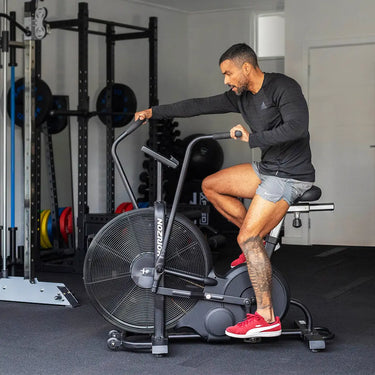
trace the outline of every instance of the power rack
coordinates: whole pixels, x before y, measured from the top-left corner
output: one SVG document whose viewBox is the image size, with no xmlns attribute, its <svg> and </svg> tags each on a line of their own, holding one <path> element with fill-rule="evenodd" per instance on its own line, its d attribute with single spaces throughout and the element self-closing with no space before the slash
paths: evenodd
<svg viewBox="0 0 375 375">
<path fill-rule="evenodd" d="M 157 90 L 157 17 L 150 17 L 148 27 L 141 27 L 89 17 L 88 3 L 79 3 L 78 17 L 74 19 L 51 21 L 47 22 L 51 29 L 61 29 L 78 33 L 78 62 L 79 66 L 78 83 L 78 111 L 66 111 L 65 116 L 78 116 L 78 211 L 77 215 L 78 243 L 74 258 L 74 268 L 76 272 L 81 272 L 87 246 L 87 241 L 90 233 L 96 233 L 98 227 L 109 221 L 113 216 L 115 201 L 114 166 L 111 154 L 111 148 L 114 141 L 114 128 L 112 124 L 112 116 L 106 116 L 106 209 L 107 213 L 99 214 L 90 214 L 87 202 L 88 182 L 88 123 L 90 116 L 88 89 L 89 75 L 88 58 L 89 34 L 103 36 L 106 40 L 106 105 L 110 111 L 112 104 L 112 86 L 115 81 L 115 47 L 117 42 L 138 39 L 147 39 L 149 43 L 149 106 L 158 105 Z M 91 24 L 105 25 L 105 32 L 90 29 Z M 150 144 L 152 144 L 154 126 L 151 122 L 150 131 Z M 156 191 L 155 181 L 150 187 Z M 124 29 L 129 30 L 124 33 Z"/>
</svg>

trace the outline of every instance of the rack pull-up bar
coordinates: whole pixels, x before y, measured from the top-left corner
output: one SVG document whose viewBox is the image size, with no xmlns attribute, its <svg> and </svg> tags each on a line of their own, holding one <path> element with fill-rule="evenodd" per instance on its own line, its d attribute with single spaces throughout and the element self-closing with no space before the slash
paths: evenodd
<svg viewBox="0 0 375 375">
<path fill-rule="evenodd" d="M 110 26 L 124 28 L 141 31 L 148 31 L 148 28 L 143 27 L 139 26 L 135 26 L 111 21 L 103 20 L 95 18 L 88 18 L 88 22 L 91 23 L 89 22 Z M 64 29 L 72 27 L 77 27 L 80 20 L 76 19 L 69 19 L 67 20 L 48 21 L 49 26 L 54 29 L 58 29 L 60 28 Z M 71 31 L 77 31 L 79 30 L 71 29 Z"/>
<path fill-rule="evenodd" d="M 107 25 L 107 26 L 111 26 L 125 28 L 142 31 L 148 31 L 148 28 L 143 27 L 139 26 L 130 25 L 116 22 L 103 20 L 95 18 L 89 18 L 89 22 L 90 22 Z"/>
<path fill-rule="evenodd" d="M 89 18 L 88 21 L 93 23 L 102 24 L 111 27 L 115 27 L 126 28 L 134 30 L 138 30 L 140 32 L 131 32 L 127 33 L 115 34 L 111 37 L 113 41 L 129 40 L 135 39 L 150 38 L 150 32 L 149 28 L 134 26 L 110 21 L 102 20 L 94 18 Z M 59 29 L 68 31 L 79 32 L 78 24 L 80 20 L 74 19 L 68 19 L 70 20 L 50 21 L 48 23 L 51 29 Z M 107 36 L 107 32 L 92 30 L 87 30 L 88 34 L 103 36 Z"/>
</svg>

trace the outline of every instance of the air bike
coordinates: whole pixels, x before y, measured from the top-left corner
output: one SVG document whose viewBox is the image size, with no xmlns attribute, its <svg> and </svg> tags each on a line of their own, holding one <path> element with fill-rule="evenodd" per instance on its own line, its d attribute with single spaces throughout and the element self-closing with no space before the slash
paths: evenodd
<svg viewBox="0 0 375 375">
<path fill-rule="evenodd" d="M 169 210 L 163 200 L 163 165 L 172 168 L 178 168 L 178 161 L 172 157 L 168 158 L 144 146 L 142 151 L 157 161 L 157 198 L 152 208 L 137 208 L 136 200 L 116 151 L 118 144 L 138 128 L 143 121 L 132 121 L 128 128 L 115 141 L 112 148 L 112 155 L 126 189 L 135 209 L 119 215 L 106 224 L 94 237 L 87 252 L 84 265 L 84 283 L 91 302 L 102 316 L 119 330 L 110 330 L 107 342 L 109 349 L 122 349 L 136 351 L 151 351 L 154 355 L 161 356 L 168 354 L 168 342 L 176 339 L 201 338 L 209 342 L 229 341 L 229 337 L 225 335 L 225 328 L 245 319 L 246 313 L 254 313 L 256 309 L 256 300 L 249 278 L 246 265 L 240 265 L 228 271 L 225 276 L 218 275 L 213 267 L 210 248 L 206 239 L 194 223 L 177 211 L 192 148 L 199 141 L 205 139 L 230 139 L 229 132 L 200 136 L 192 140 L 187 148 L 172 206 Z M 297 300 L 291 298 L 288 284 L 280 273 L 273 266 L 272 297 L 275 312 L 282 320 L 291 304 L 302 311 L 302 319 L 295 322 L 296 328 L 283 330 L 282 335 L 294 335 L 306 341 L 313 352 L 325 349 L 326 343 L 334 335 L 326 328 L 313 326 L 312 317 L 307 307 Z M 300 226 L 300 212 L 334 210 L 334 204 L 314 204 L 310 202 L 320 199 L 321 190 L 314 185 L 287 211 L 294 214 L 294 226 Z M 265 247 L 270 258 L 279 240 L 283 219 L 267 237 Z M 260 341 L 247 339 L 251 342 Z M 235 136 L 241 137 L 241 132 Z"/>
</svg>

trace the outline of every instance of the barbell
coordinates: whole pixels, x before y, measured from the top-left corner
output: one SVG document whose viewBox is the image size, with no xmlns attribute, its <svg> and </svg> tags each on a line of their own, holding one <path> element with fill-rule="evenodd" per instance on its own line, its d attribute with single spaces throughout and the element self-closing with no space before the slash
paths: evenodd
<svg viewBox="0 0 375 375">
<path fill-rule="evenodd" d="M 109 123 L 108 118 L 110 116 L 113 127 L 121 127 L 126 125 L 132 120 L 137 108 L 137 102 L 136 97 L 132 89 L 126 85 L 118 83 L 114 83 L 102 89 L 98 96 L 96 106 L 96 111 L 73 111 L 69 110 L 68 97 L 61 95 L 53 95 L 49 87 L 46 82 L 40 79 L 36 79 L 34 88 L 35 100 L 35 121 L 36 125 L 40 125 L 46 121 L 50 133 L 55 134 L 63 130 L 67 126 L 67 116 L 81 116 L 90 118 L 96 116 L 105 124 Z M 25 86 L 24 77 L 15 81 L 15 124 L 19 126 L 24 126 L 24 104 Z M 11 90 L 9 90 L 7 97 L 7 107 L 8 115 L 11 116 Z"/>
</svg>

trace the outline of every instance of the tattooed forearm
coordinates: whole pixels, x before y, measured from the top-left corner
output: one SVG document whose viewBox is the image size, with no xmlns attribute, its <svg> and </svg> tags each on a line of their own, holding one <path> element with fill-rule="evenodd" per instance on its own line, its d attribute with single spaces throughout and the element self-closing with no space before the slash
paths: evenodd
<svg viewBox="0 0 375 375">
<path fill-rule="evenodd" d="M 263 245 L 263 240 L 258 236 L 247 239 L 241 246 L 242 250 L 247 260 L 248 271 L 257 302 L 257 311 L 261 310 L 270 316 L 269 320 L 273 320 L 272 302 L 271 298 L 272 280 L 272 270 L 270 262 Z"/>
</svg>

